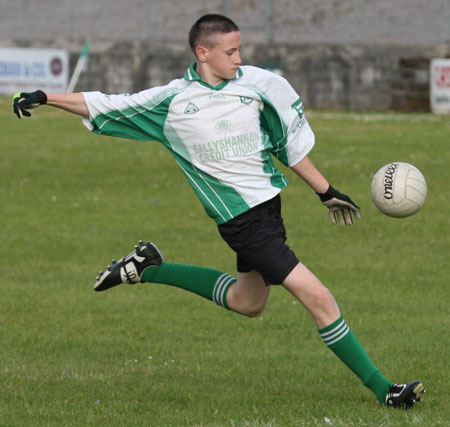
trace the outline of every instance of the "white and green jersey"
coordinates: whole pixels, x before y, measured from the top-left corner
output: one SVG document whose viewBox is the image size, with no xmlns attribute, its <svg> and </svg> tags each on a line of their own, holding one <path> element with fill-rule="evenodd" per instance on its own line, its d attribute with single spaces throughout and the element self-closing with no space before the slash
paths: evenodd
<svg viewBox="0 0 450 427">
<path fill-rule="evenodd" d="M 95 133 L 138 140 L 158 141 L 169 149 L 210 216 L 220 225 L 251 208 L 274 197 L 287 185 L 287 180 L 274 165 L 272 155 L 288 166 L 294 166 L 306 156 L 314 144 L 314 135 L 305 117 L 301 99 L 285 79 L 268 71 L 250 66 L 241 66 L 234 79 L 225 81 L 215 88 L 200 80 L 193 63 L 183 78 L 174 80 L 165 86 L 151 88 L 132 95 L 106 95 L 99 92 L 87 92 L 83 93 L 90 115 L 83 123 Z"/>
</svg>

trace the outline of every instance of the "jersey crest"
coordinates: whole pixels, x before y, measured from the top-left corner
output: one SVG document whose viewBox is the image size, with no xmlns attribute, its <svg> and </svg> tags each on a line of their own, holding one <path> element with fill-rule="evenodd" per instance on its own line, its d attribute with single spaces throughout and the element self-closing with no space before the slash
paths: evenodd
<svg viewBox="0 0 450 427">
<path fill-rule="evenodd" d="M 195 104 L 191 103 L 189 103 L 186 107 L 184 111 L 184 115 L 185 114 L 191 115 L 196 113 L 200 110 L 199 109 Z"/>
<path fill-rule="evenodd" d="M 253 101 L 253 98 L 245 96 L 240 96 L 240 100 L 242 104 L 246 105 L 250 105 Z"/>
</svg>

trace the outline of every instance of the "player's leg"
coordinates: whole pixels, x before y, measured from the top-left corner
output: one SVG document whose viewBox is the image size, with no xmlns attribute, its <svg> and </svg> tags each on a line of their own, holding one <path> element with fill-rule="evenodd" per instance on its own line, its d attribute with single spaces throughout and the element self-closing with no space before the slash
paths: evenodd
<svg viewBox="0 0 450 427">
<path fill-rule="evenodd" d="M 264 281 L 259 273 L 253 270 L 245 273 L 238 273 L 237 279 L 230 275 L 214 269 L 197 266 L 175 263 L 164 262 L 161 254 L 158 249 L 153 243 L 141 241 L 130 254 L 109 266 L 105 272 L 101 272 L 94 287 L 95 291 L 102 291 L 123 283 L 133 284 L 140 282 L 145 282 L 170 285 L 187 290 L 212 301 L 219 305 L 247 316 L 254 317 L 260 314 L 264 308 L 268 297 L 270 288 L 266 286 Z"/>
<path fill-rule="evenodd" d="M 309 269 L 299 262 L 296 266 L 283 281 L 283 286 L 301 302 L 310 313 L 318 328 L 322 328 L 332 323 L 340 317 L 340 312 L 337 304 L 332 294 Z"/>
<path fill-rule="evenodd" d="M 214 269 L 204 267 L 173 263 L 164 262 L 159 267 L 147 269 L 142 275 L 141 282 L 147 282 L 172 285 L 187 290 L 210 300 L 221 306 L 241 314 L 251 317 L 256 317 L 263 311 L 270 292 L 270 287 L 266 286 L 264 281 L 259 273 L 253 270 L 253 271 L 243 273 L 239 272 L 237 280 L 232 276 Z"/>
<path fill-rule="evenodd" d="M 332 294 L 311 271 L 306 268 L 303 264 L 299 263 L 284 280 L 283 286 L 297 298 L 308 309 L 316 324 L 319 332 L 324 342 L 336 355 L 342 362 L 346 364 L 375 395 L 379 401 L 389 406 L 406 407 L 412 406 L 416 400 L 420 400 L 419 395 L 423 390 L 422 384 L 418 381 L 400 385 L 395 385 L 383 376 L 379 370 L 373 363 L 363 347 L 346 323 Z"/>
<path fill-rule="evenodd" d="M 227 295 L 227 305 L 231 310 L 250 317 L 256 317 L 261 314 L 265 307 L 270 291 L 270 286 L 267 286 L 261 275 L 257 271 L 253 270 L 249 272 L 239 272 L 237 281 L 229 288 Z"/>
</svg>

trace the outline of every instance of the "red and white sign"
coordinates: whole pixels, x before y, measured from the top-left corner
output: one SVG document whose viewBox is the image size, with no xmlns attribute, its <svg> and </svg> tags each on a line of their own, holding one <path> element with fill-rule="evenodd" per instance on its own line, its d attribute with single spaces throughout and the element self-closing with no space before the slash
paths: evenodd
<svg viewBox="0 0 450 427">
<path fill-rule="evenodd" d="M 65 92 L 68 81 L 68 72 L 69 64 L 67 51 L 59 49 L 8 48 L 0 48 L 0 94 L 13 94 L 19 91 L 29 92 L 39 89 L 50 92 Z"/>
<path fill-rule="evenodd" d="M 432 112 L 438 114 L 450 114 L 450 59 L 432 59 L 430 67 L 430 103 Z"/>
</svg>

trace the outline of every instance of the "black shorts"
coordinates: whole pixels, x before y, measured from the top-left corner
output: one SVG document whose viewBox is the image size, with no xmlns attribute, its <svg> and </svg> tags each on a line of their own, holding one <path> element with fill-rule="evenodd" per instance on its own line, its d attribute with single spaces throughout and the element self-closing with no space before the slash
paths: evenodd
<svg viewBox="0 0 450 427">
<path fill-rule="evenodd" d="M 237 254 L 237 272 L 248 272 L 254 269 L 261 274 L 267 285 L 281 284 L 299 261 L 295 254 L 286 244 L 286 233 L 281 214 L 281 199 L 278 194 L 276 197 L 255 207 L 227 222 L 218 226 L 221 236 Z"/>
</svg>

